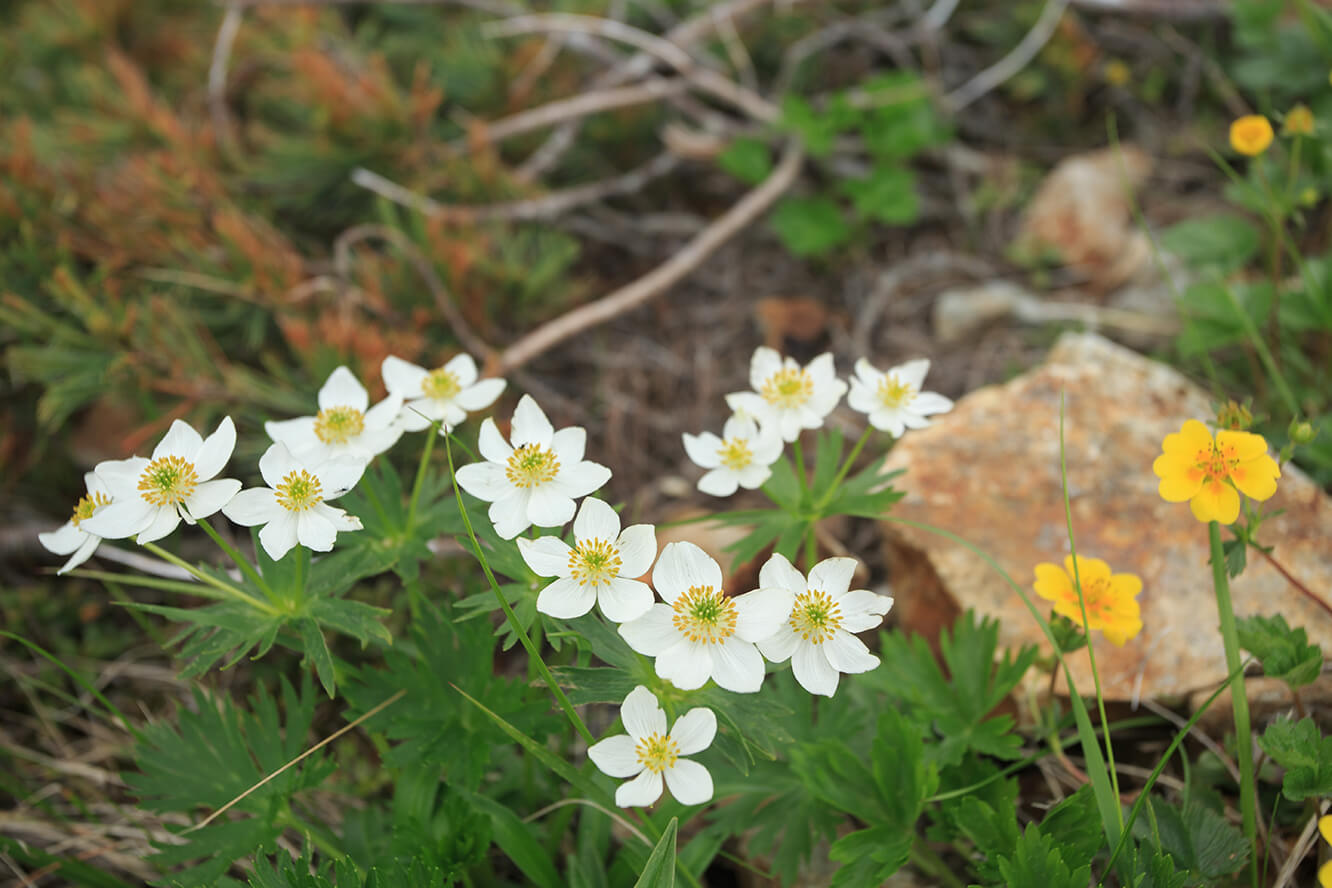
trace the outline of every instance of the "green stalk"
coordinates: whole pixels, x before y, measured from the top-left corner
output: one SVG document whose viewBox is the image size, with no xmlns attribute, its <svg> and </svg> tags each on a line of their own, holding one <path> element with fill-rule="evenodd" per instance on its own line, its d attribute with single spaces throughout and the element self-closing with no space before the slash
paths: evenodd
<svg viewBox="0 0 1332 888">
<path fill-rule="evenodd" d="M 949 888 L 965 888 L 965 883 L 954 875 L 946 863 L 919 837 L 914 840 L 909 852 L 909 858 L 913 866 L 921 872 L 935 880 L 935 884 Z"/>
<path fill-rule="evenodd" d="M 419 463 L 410 497 L 407 525 L 409 530 L 414 528 L 418 504 L 434 443 L 438 433 L 437 427 L 433 423 L 429 428 L 429 433 Z"/>
<path fill-rule="evenodd" d="M 801 440 L 799 434 L 792 444 L 794 469 L 802 494 L 808 491 L 808 480 L 805 473 L 806 467 Z"/>
<path fill-rule="evenodd" d="M 833 479 L 828 489 L 820 499 L 815 510 L 820 512 L 831 501 L 840 485 L 849 472 L 862 449 L 869 439 L 873 431 L 873 427 L 867 427 L 853 447 L 851 452 Z"/>
<path fill-rule="evenodd" d="M 271 598 L 271 589 L 251 562 L 242 556 L 240 552 L 223 538 L 211 525 L 206 519 L 196 522 L 232 560 L 242 572 Z"/>
<path fill-rule="evenodd" d="M 185 570 L 201 582 L 270 616 L 280 615 L 278 609 L 271 604 L 257 599 L 240 589 L 223 582 L 203 572 L 177 556 L 163 549 L 154 542 L 140 544 L 146 549 L 165 561 Z"/>
<path fill-rule="evenodd" d="M 1260 360 L 1270 376 L 1292 417 L 1300 416 L 1298 401 L 1277 365 L 1271 352 L 1251 318 L 1241 305 L 1229 285 L 1223 285 L 1223 289 Z"/>
<path fill-rule="evenodd" d="M 1213 579 L 1227 668 L 1230 675 L 1230 687 L 1236 732 L 1237 760 L 1240 772 L 1241 810 L 1244 827 L 1251 845 L 1250 864 L 1252 886 L 1258 888 L 1260 877 L 1258 863 L 1256 821 L 1256 794 L 1250 716 L 1247 699 L 1235 618 L 1231 601 L 1222 543 L 1220 524 L 1212 520 L 1209 524 L 1209 536 Z"/>
</svg>

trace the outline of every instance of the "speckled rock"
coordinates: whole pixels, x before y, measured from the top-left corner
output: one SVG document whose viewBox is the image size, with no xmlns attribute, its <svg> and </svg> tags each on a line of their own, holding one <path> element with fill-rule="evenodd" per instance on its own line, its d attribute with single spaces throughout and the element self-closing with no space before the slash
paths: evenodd
<svg viewBox="0 0 1332 888">
<path fill-rule="evenodd" d="M 893 515 L 953 531 L 988 552 L 1020 584 L 1030 591 L 1035 563 L 1061 561 L 1068 549 L 1060 482 L 1059 413 L 1064 398 L 1068 482 L 1078 553 L 1105 559 L 1115 571 L 1140 575 L 1143 632 L 1119 649 L 1097 635 L 1095 653 L 1104 690 L 1110 699 L 1177 698 L 1222 680 L 1226 674 L 1210 574 L 1206 526 L 1194 520 L 1187 505 L 1162 502 L 1151 466 L 1164 437 L 1192 417 L 1206 421 L 1213 414 L 1207 395 L 1179 373 L 1093 334 L 1067 334 L 1059 340 L 1045 364 L 1005 384 L 970 393 L 929 429 L 910 432 L 892 451 L 886 470 L 906 469 L 897 483 L 906 493 Z M 965 608 L 1000 618 L 1002 641 L 1009 646 L 1045 642 L 1039 628 L 1016 594 L 983 560 L 955 543 L 924 531 L 884 522 L 898 620 L 931 638 Z M 1307 477 L 1289 465 L 1268 508 L 1286 510 L 1264 524 L 1260 540 L 1275 547 L 1274 557 L 1313 590 L 1332 596 L 1332 502 Z M 1266 563 L 1251 556 L 1249 567 L 1231 586 L 1238 615 L 1281 613 L 1327 651 L 1332 643 L 1332 618 L 1303 596 Z M 1091 693 L 1091 676 L 1085 652 L 1070 660 L 1079 690 Z M 1050 606 L 1031 593 L 1043 615 Z"/>
</svg>

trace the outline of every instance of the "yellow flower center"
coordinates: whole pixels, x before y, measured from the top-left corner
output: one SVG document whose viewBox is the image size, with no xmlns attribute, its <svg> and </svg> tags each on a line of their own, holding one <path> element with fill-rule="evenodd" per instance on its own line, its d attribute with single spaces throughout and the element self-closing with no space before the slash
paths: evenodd
<svg viewBox="0 0 1332 888">
<path fill-rule="evenodd" d="M 568 565 L 572 578 L 580 584 L 588 586 L 609 585 L 610 581 L 618 577 L 622 564 L 619 553 L 609 541 L 600 539 L 593 539 L 579 543 L 571 552 L 568 561 Z"/>
<path fill-rule="evenodd" d="M 552 481 L 558 473 L 560 466 L 558 459 L 553 451 L 536 444 L 528 444 L 516 449 L 507 461 L 506 476 L 511 483 L 520 488 L 532 488 Z"/>
<path fill-rule="evenodd" d="M 178 456 L 172 455 L 158 458 L 150 462 L 141 475 L 138 488 L 144 500 L 155 506 L 168 506 L 180 504 L 193 493 L 199 482 L 194 464 Z"/>
<path fill-rule="evenodd" d="M 1115 603 L 1115 596 L 1109 578 L 1101 578 L 1092 579 L 1081 578 L 1083 605 L 1079 605 L 1077 587 L 1071 580 L 1065 596 L 1067 601 L 1072 607 L 1075 614 L 1073 618 L 1077 622 L 1081 623 L 1081 607 L 1085 605 L 1088 618 L 1094 624 L 1101 622 L 1104 618 L 1107 611 L 1111 610 Z"/>
<path fill-rule="evenodd" d="M 457 376 L 446 368 L 440 367 L 430 372 L 422 383 L 422 390 L 426 397 L 442 401 L 449 401 L 456 397 L 461 391 L 462 387 Z"/>
<path fill-rule="evenodd" d="M 71 521 L 76 528 L 84 519 L 91 517 L 98 507 L 111 503 L 110 498 L 102 493 L 98 492 L 86 495 L 78 501 L 73 510 Z"/>
<path fill-rule="evenodd" d="M 1194 458 L 1194 464 L 1189 473 L 1191 478 L 1196 479 L 1201 477 L 1205 486 L 1221 485 L 1231 479 L 1232 472 L 1238 467 L 1240 462 L 1234 445 L 1220 445 L 1214 442 L 1209 442 L 1208 446 L 1199 449 Z"/>
<path fill-rule="evenodd" d="M 753 459 L 753 454 L 747 439 L 741 438 L 726 438 L 718 450 L 718 455 L 723 466 L 729 469 L 737 471 L 745 468 L 751 464 Z"/>
<path fill-rule="evenodd" d="M 790 409 L 800 407 L 809 400 L 813 393 L 813 381 L 806 370 L 795 368 L 786 368 L 777 371 L 768 377 L 763 384 L 760 393 L 764 400 L 776 407 Z"/>
<path fill-rule="evenodd" d="M 890 409 L 897 409 L 905 406 L 915 394 L 912 386 L 897 379 L 896 375 L 886 374 L 879 383 L 876 392 L 878 398 L 883 407 Z"/>
<path fill-rule="evenodd" d="M 789 623 L 794 632 L 813 644 L 820 644 L 831 639 L 843 621 L 839 606 L 824 591 L 809 589 L 796 597 Z"/>
<path fill-rule="evenodd" d="M 732 600 L 721 591 L 709 586 L 694 586 L 676 600 L 673 606 L 674 613 L 672 619 L 674 625 L 690 642 L 702 642 L 706 644 L 719 644 L 734 634 L 738 615 Z"/>
<path fill-rule="evenodd" d="M 1247 115 L 1234 121 L 1230 129 L 1230 140 L 1232 148 L 1239 153 L 1249 156 L 1259 155 L 1267 149 L 1273 138 L 1273 131 L 1270 123 L 1263 115 Z"/>
<path fill-rule="evenodd" d="M 319 440 L 325 444 L 344 444 L 361 434 L 364 428 L 364 413 L 359 409 L 349 406 L 336 406 L 320 410 L 316 417 L 314 431 Z"/>
<path fill-rule="evenodd" d="M 679 755 L 679 748 L 677 743 L 668 736 L 657 733 L 637 741 L 635 749 L 638 761 L 648 770 L 655 773 L 659 773 L 674 767 Z"/>
<path fill-rule="evenodd" d="M 301 512 L 312 508 L 323 501 L 321 484 L 318 478 L 303 469 L 290 471 L 275 489 L 275 498 L 280 505 L 291 512 Z"/>
</svg>

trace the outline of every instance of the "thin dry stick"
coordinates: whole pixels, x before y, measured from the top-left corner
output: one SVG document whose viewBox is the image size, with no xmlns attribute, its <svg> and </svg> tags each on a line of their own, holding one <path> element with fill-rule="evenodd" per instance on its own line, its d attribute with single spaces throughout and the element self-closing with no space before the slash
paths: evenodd
<svg viewBox="0 0 1332 888">
<path fill-rule="evenodd" d="M 577 798 L 571 798 L 558 801 L 540 809 L 523 819 L 523 823 L 530 823 L 556 810 L 573 805 L 587 806 L 604 814 L 650 848 L 655 844 L 631 822 L 622 816 L 589 799 Z"/>
<path fill-rule="evenodd" d="M 185 835 L 203 828 L 232 807 L 307 757 L 380 712 L 404 696 L 407 690 L 402 689 L 364 714 L 277 769 L 224 805 L 199 823 L 182 831 L 179 835 Z"/>
<path fill-rule="evenodd" d="M 804 160 L 804 153 L 800 144 L 794 140 L 788 143 L 779 164 L 764 182 L 748 193 L 729 210 L 692 239 L 675 255 L 646 275 L 602 298 L 559 317 L 528 334 L 503 352 L 499 359 L 499 373 L 521 366 L 561 342 L 643 304 L 666 290 L 695 269 L 721 246 L 770 207 L 795 181 Z"/>
<path fill-rule="evenodd" d="M 387 4 L 404 5 L 452 5 L 464 7 L 496 15 L 514 15 L 524 11 L 520 6 L 498 0 L 379 0 Z M 235 5 L 241 7 L 269 6 L 286 7 L 337 6 L 342 5 L 363 4 L 367 0 L 230 0 Z"/>
<path fill-rule="evenodd" d="M 1030 62 L 1051 37 L 1070 0 L 1047 0 L 1047 4 L 1031 29 L 1010 53 L 946 96 L 945 103 L 951 112 L 956 113 L 997 87 L 1016 74 Z"/>
<path fill-rule="evenodd" d="M 743 85 L 750 90 L 757 92 L 759 88 L 758 78 L 753 62 L 733 21 L 729 16 L 719 14 L 714 11 L 715 31 L 721 39 L 733 66 L 736 70 Z"/>
<path fill-rule="evenodd" d="M 1255 545 L 1253 547 L 1288 583 L 1330 615 L 1332 615 L 1332 607 L 1293 575 L 1267 551 Z"/>
<path fill-rule="evenodd" d="M 220 144 L 227 153 L 237 153 L 237 145 L 231 120 L 226 107 L 226 85 L 229 62 L 236 37 L 243 18 L 242 7 L 233 3 L 229 6 L 218 31 L 208 74 L 207 100 L 214 129 Z"/>
<path fill-rule="evenodd" d="M 1296 870 L 1316 841 L 1317 825 L 1322 814 L 1326 813 L 1329 804 L 1325 799 L 1320 804 L 1305 826 L 1278 874 L 1272 888 L 1283 888 L 1292 881 Z"/>
</svg>

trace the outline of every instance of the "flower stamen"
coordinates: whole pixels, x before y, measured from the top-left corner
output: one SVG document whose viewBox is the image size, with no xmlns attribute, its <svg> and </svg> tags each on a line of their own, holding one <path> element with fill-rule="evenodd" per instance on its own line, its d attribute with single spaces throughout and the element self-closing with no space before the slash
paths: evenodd
<svg viewBox="0 0 1332 888">
<path fill-rule="evenodd" d="M 890 409 L 896 409 L 905 406 L 916 393 L 910 384 L 900 381 L 892 373 L 884 375 L 877 387 L 876 394 L 883 407 Z"/>
<path fill-rule="evenodd" d="M 581 585 L 590 586 L 609 585 L 612 580 L 618 577 L 622 564 L 619 554 L 610 541 L 602 539 L 592 539 L 580 543 L 570 551 L 568 562 L 571 578 Z"/>
<path fill-rule="evenodd" d="M 776 407 L 792 409 L 802 406 L 812 397 L 814 389 L 813 379 L 805 369 L 789 367 L 774 372 L 765 380 L 759 393 L 764 400 Z"/>
<path fill-rule="evenodd" d="M 138 489 L 145 501 L 154 506 L 170 506 L 179 504 L 192 495 L 199 482 L 198 476 L 194 465 L 180 456 L 170 455 L 152 460 L 145 468 L 138 483 Z"/>
<path fill-rule="evenodd" d="M 431 370 L 422 383 L 422 390 L 426 397 L 442 401 L 449 401 L 456 397 L 463 389 L 457 376 L 452 372 L 442 367 Z"/>
<path fill-rule="evenodd" d="M 820 590 L 808 589 L 796 597 L 789 623 L 793 631 L 803 639 L 817 645 L 831 639 L 842 624 L 843 618 L 839 606 L 827 593 Z"/>
<path fill-rule="evenodd" d="M 322 487 L 318 478 L 303 469 L 290 471 L 275 489 L 275 498 L 279 505 L 291 512 L 301 512 L 306 511 L 323 502 Z"/>
<path fill-rule="evenodd" d="M 315 436 L 324 444 L 345 444 L 360 435 L 364 429 L 364 413 L 355 407 L 347 406 L 336 406 L 321 409 L 316 416 L 314 427 Z"/>
<path fill-rule="evenodd" d="M 723 466 L 734 471 L 739 471 L 751 465 L 754 456 L 748 439 L 736 437 L 724 439 L 718 450 L 718 456 Z"/>
<path fill-rule="evenodd" d="M 677 742 L 668 736 L 656 732 L 637 741 L 635 750 L 639 763 L 643 765 L 646 770 L 656 773 L 661 773 L 675 766 L 679 753 L 679 748 Z"/>
<path fill-rule="evenodd" d="M 738 617 L 733 601 L 720 590 L 716 590 L 711 586 L 691 586 L 687 592 L 679 597 L 674 604 L 672 621 L 677 630 L 691 642 L 718 645 L 734 634 Z"/>
<path fill-rule="evenodd" d="M 71 522 L 76 527 L 85 519 L 89 518 L 100 506 L 109 504 L 112 500 L 102 492 L 95 492 L 83 496 L 74 507 Z"/>
<path fill-rule="evenodd" d="M 508 460 L 505 473 L 508 480 L 519 488 L 529 489 L 553 481 L 559 472 L 560 464 L 554 452 L 537 444 L 528 444 L 515 449 Z"/>
</svg>

